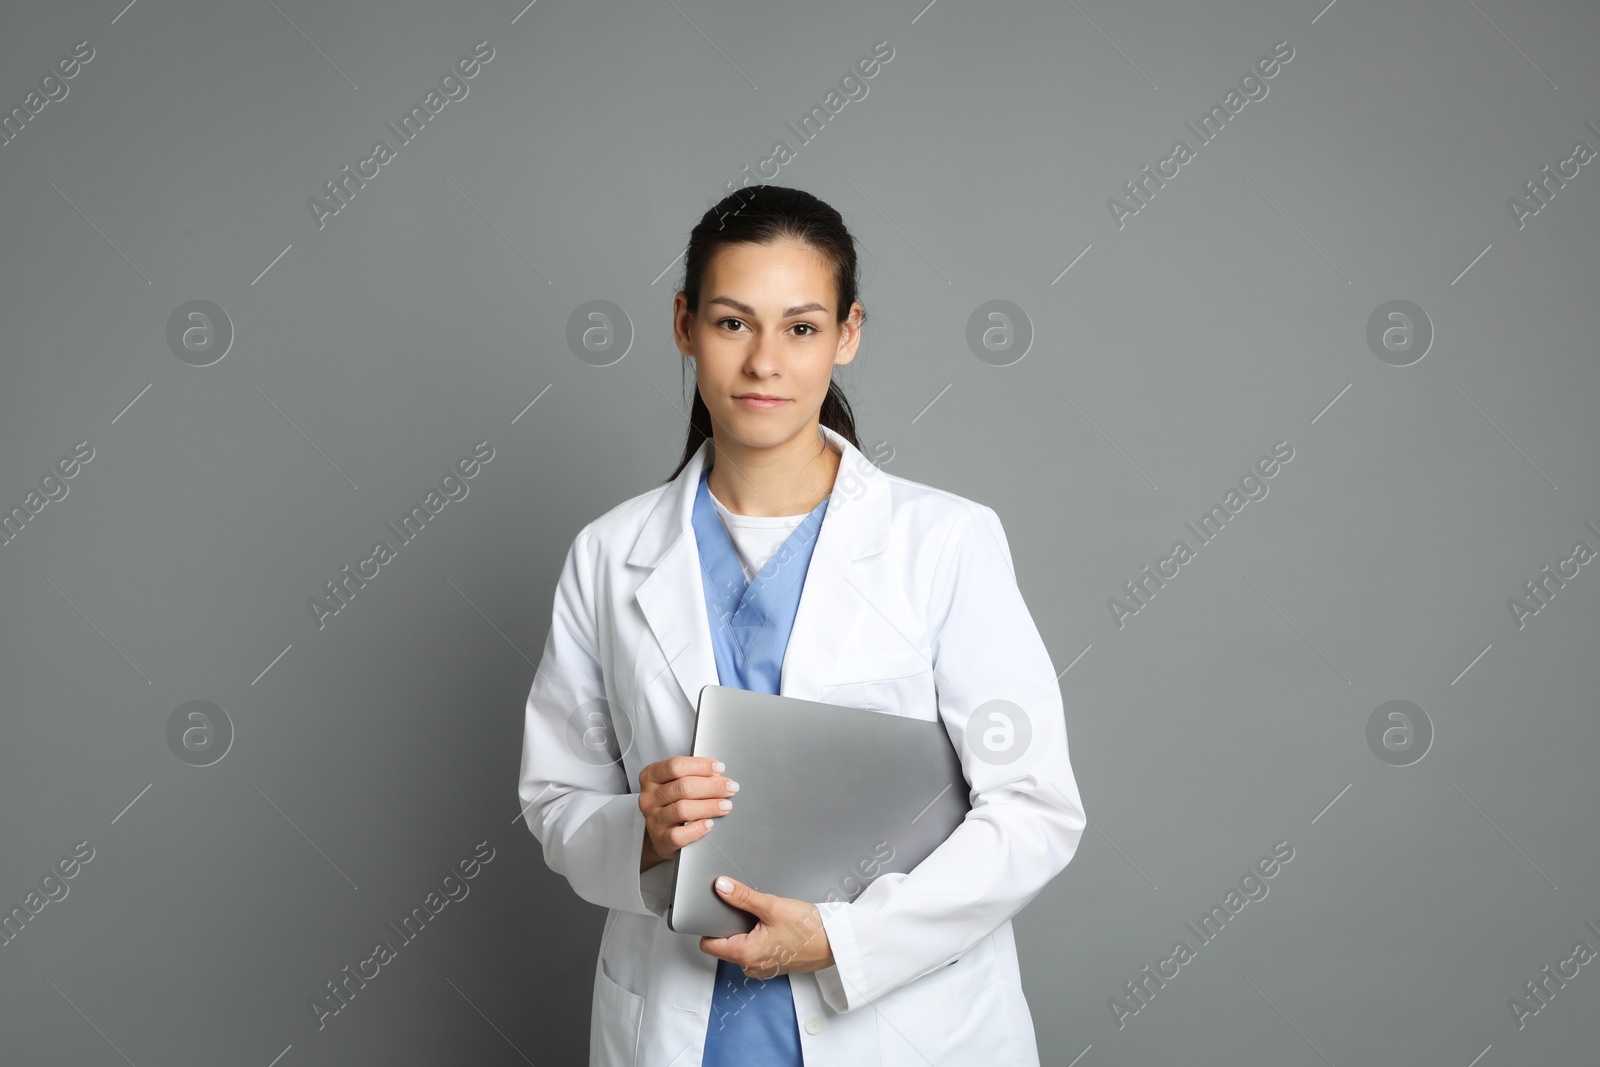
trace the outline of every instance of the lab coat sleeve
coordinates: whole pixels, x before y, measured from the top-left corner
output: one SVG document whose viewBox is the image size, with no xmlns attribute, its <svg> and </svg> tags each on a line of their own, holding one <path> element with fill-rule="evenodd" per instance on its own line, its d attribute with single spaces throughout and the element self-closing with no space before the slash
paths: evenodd
<svg viewBox="0 0 1600 1067">
<path fill-rule="evenodd" d="M 639 867 L 645 831 L 644 818 L 618 753 L 631 739 L 631 729 L 605 697 L 604 673 L 598 656 L 594 613 L 597 591 L 594 580 L 596 546 L 587 527 L 573 540 L 558 580 L 548 638 L 527 699 L 518 793 L 525 821 L 542 846 L 545 863 L 566 878 L 580 897 L 599 906 L 664 917 L 670 900 L 672 864 L 660 863 L 641 874 Z"/>
<path fill-rule="evenodd" d="M 955 831 L 909 874 L 883 874 L 852 902 L 835 901 L 817 904 L 836 962 L 816 974 L 823 997 L 837 1012 L 852 1011 L 956 959 L 1022 909 L 1071 861 L 1087 821 L 1069 759 L 1061 693 L 1052 662 L 1018 588 L 1008 544 L 998 516 L 989 507 L 969 501 L 937 563 L 930 609 L 934 617 L 933 664 L 939 714 L 958 753 L 969 787 L 970 811 Z"/>
</svg>

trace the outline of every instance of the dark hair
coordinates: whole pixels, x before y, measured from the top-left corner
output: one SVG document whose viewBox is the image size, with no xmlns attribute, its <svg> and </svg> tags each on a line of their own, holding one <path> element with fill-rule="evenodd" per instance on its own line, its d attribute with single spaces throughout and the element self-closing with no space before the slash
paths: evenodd
<svg viewBox="0 0 1600 1067">
<path fill-rule="evenodd" d="M 691 232 L 685 263 L 683 291 L 689 312 L 698 312 L 703 278 L 715 252 L 727 245 L 739 243 L 766 244 L 789 238 L 798 239 L 814 248 L 833 264 L 837 297 L 837 322 L 844 322 L 858 295 L 857 256 L 854 241 L 837 210 L 805 191 L 781 186 L 757 185 L 735 190 L 706 212 Z M 819 412 L 819 422 L 860 448 L 850 405 L 837 381 L 832 381 Z M 713 431 L 709 413 L 696 385 L 683 454 L 668 482 L 677 477 Z"/>
</svg>

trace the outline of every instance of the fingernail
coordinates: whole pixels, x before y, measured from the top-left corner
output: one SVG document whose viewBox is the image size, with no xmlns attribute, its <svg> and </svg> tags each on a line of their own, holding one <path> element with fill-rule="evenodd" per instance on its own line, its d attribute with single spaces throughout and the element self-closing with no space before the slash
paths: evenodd
<svg viewBox="0 0 1600 1067">
<path fill-rule="evenodd" d="M 732 804 L 730 800 L 724 799 L 719 801 L 718 806 L 720 810 L 729 811 L 732 809 Z"/>
<path fill-rule="evenodd" d="M 726 787 L 729 793 L 735 793 L 739 791 L 740 786 L 737 781 L 729 780 Z"/>
<path fill-rule="evenodd" d="M 714 820 L 710 819 L 706 819 L 704 822 L 705 828 L 709 830 L 715 826 Z"/>
<path fill-rule="evenodd" d="M 712 766 L 714 773 L 722 773 L 725 769 L 725 764 L 721 761 L 714 761 Z"/>
<path fill-rule="evenodd" d="M 733 887 L 732 881 L 726 877 L 718 877 L 715 883 L 718 890 L 725 893 L 732 891 Z"/>
</svg>

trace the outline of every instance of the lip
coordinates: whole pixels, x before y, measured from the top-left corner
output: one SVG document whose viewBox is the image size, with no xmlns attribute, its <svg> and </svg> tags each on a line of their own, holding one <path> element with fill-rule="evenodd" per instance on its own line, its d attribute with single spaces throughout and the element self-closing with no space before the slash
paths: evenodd
<svg viewBox="0 0 1600 1067">
<path fill-rule="evenodd" d="M 735 400 L 748 407 L 758 409 L 771 409 L 788 402 L 787 398 L 770 397 L 752 393 L 748 394 L 736 395 Z"/>
</svg>

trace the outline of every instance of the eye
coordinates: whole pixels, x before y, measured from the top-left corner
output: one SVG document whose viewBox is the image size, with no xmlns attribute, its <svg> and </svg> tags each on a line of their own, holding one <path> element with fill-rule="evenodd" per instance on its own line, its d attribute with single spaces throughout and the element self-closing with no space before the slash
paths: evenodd
<svg viewBox="0 0 1600 1067">
<path fill-rule="evenodd" d="M 799 336 L 808 337 L 820 333 L 819 329 L 811 323 L 801 322 L 794 325 L 790 330 L 804 330 Z M 731 329 L 727 324 L 735 324 L 740 327 L 745 326 L 740 319 L 733 317 L 726 317 L 715 321 L 717 326 L 726 329 Z"/>
</svg>

